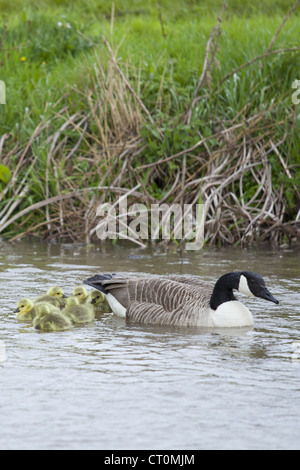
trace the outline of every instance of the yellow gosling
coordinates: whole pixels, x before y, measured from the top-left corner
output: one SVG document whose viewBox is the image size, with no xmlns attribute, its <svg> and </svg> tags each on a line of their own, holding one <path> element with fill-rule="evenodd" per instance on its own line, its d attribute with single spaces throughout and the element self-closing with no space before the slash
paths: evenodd
<svg viewBox="0 0 300 470">
<path fill-rule="evenodd" d="M 59 311 L 55 312 L 51 312 L 49 305 L 45 304 L 38 304 L 36 308 L 37 310 L 37 314 L 33 322 L 33 326 L 37 329 L 47 332 L 51 332 L 64 331 L 69 329 L 72 325 L 71 321 L 67 318 Z"/>
<path fill-rule="evenodd" d="M 101 291 L 97 290 L 94 290 L 90 292 L 91 305 L 92 304 L 94 311 L 95 314 L 112 313 L 111 307 L 110 307 L 108 302 L 105 296 Z"/>
<path fill-rule="evenodd" d="M 17 319 L 21 321 L 31 321 L 36 317 L 37 311 L 37 306 L 41 304 L 45 304 L 48 305 L 51 312 L 59 311 L 60 310 L 56 307 L 54 305 L 40 302 L 41 303 L 34 303 L 31 299 L 27 298 L 23 298 L 25 299 L 20 299 L 17 304 L 17 308 L 13 312 L 17 314 Z"/>
<path fill-rule="evenodd" d="M 68 318 L 75 324 L 88 323 L 94 321 L 95 315 L 91 304 L 80 304 L 78 298 L 74 296 L 72 296 L 67 299 L 67 304 L 66 308 L 62 311 L 63 315 L 64 315 Z"/>
<path fill-rule="evenodd" d="M 51 287 L 47 292 L 47 294 L 42 295 L 38 297 L 34 300 L 34 303 L 44 302 L 48 302 L 62 310 L 66 305 L 66 295 L 64 295 L 63 289 L 59 287 Z"/>
<path fill-rule="evenodd" d="M 79 304 L 85 304 L 90 302 L 90 297 L 88 292 L 84 286 L 79 286 L 73 289 L 73 296 L 77 298 L 79 300 Z"/>
</svg>

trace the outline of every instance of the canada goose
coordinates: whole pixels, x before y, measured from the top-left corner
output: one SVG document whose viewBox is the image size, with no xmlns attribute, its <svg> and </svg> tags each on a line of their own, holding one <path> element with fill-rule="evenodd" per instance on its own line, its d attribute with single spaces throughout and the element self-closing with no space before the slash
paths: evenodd
<svg viewBox="0 0 300 470">
<path fill-rule="evenodd" d="M 106 297 L 101 291 L 97 290 L 94 290 L 90 292 L 91 305 L 92 304 L 94 311 L 95 314 L 110 313 L 112 312 L 111 308 L 106 298 Z"/>
<path fill-rule="evenodd" d="M 33 322 L 33 326 L 37 329 L 48 332 L 63 331 L 69 329 L 72 325 L 71 321 L 67 318 L 59 311 L 55 312 L 51 312 L 49 305 L 40 303 L 36 306 L 37 314 Z"/>
<path fill-rule="evenodd" d="M 253 318 L 250 311 L 233 296 L 233 289 L 249 296 L 259 297 L 277 304 L 279 303 L 266 288 L 264 280 L 260 275 L 249 271 L 231 272 L 220 277 L 214 285 L 201 280 L 197 277 L 193 276 L 129 276 L 114 274 L 97 275 L 84 281 L 84 283 L 104 292 L 113 311 L 117 315 L 135 321 L 143 323 L 213 327 L 237 327 L 253 325 Z"/>
<path fill-rule="evenodd" d="M 95 316 L 92 305 L 88 304 L 80 304 L 78 298 L 74 296 L 73 298 L 72 296 L 67 299 L 67 304 L 66 308 L 61 312 L 67 317 L 74 323 L 86 323 L 90 322 L 94 320 Z"/>
<path fill-rule="evenodd" d="M 79 286 L 73 289 L 73 296 L 74 296 L 79 300 L 79 304 L 84 304 L 90 302 L 90 299 L 89 294 L 85 287 L 83 286 Z"/>
<path fill-rule="evenodd" d="M 50 303 L 59 308 L 62 309 L 66 306 L 66 299 L 67 297 L 63 292 L 62 288 L 58 287 L 52 287 L 48 289 L 47 293 L 38 297 L 34 300 L 34 303 L 46 302 Z"/>
<path fill-rule="evenodd" d="M 51 312 L 59 311 L 60 310 L 56 307 L 54 305 L 40 302 L 35 304 L 32 300 L 28 298 L 23 298 L 25 299 L 20 299 L 17 304 L 17 308 L 14 311 L 14 313 L 17 313 L 17 319 L 21 321 L 31 321 L 36 317 L 37 313 L 37 307 L 40 305 L 48 305 Z"/>
</svg>

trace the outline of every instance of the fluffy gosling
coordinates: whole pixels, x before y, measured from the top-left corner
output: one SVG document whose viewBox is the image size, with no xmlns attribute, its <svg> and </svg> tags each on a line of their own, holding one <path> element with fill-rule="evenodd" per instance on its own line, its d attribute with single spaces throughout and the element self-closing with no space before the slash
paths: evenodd
<svg viewBox="0 0 300 470">
<path fill-rule="evenodd" d="M 63 289 L 59 287 L 52 287 L 48 289 L 47 294 L 42 295 L 38 297 L 34 300 L 34 303 L 46 302 L 50 303 L 55 306 L 62 310 L 66 305 L 66 300 L 67 296 L 63 294 Z"/>
<path fill-rule="evenodd" d="M 95 314 L 111 313 L 112 311 L 107 300 L 105 296 L 101 291 L 97 290 L 94 290 L 90 292 L 90 299 L 91 299 L 90 303 L 92 304 L 94 311 Z"/>
<path fill-rule="evenodd" d="M 92 306 L 89 304 L 80 304 L 78 298 L 72 296 L 67 299 L 67 304 L 66 308 L 62 311 L 63 315 L 70 319 L 74 324 L 78 324 L 91 322 L 94 320 L 95 316 Z"/>
<path fill-rule="evenodd" d="M 37 314 L 33 322 L 33 325 L 36 329 L 48 332 L 52 332 L 63 331 L 69 329 L 72 325 L 71 321 L 67 318 L 59 311 L 55 312 L 51 312 L 49 305 L 45 304 L 38 304 L 36 308 L 37 310 Z"/>
<path fill-rule="evenodd" d="M 79 286 L 73 289 L 73 296 L 77 298 L 79 301 L 79 303 L 80 305 L 85 304 L 90 302 L 90 297 L 88 292 L 84 286 Z"/>
<path fill-rule="evenodd" d="M 17 314 L 17 319 L 21 321 L 31 321 L 36 317 L 37 313 L 37 307 L 42 304 L 48 305 L 51 312 L 57 312 L 60 310 L 52 304 L 48 304 L 44 302 L 36 303 L 34 303 L 31 299 L 27 298 L 23 298 L 25 299 L 20 299 L 17 304 L 17 308 L 13 312 Z"/>
</svg>

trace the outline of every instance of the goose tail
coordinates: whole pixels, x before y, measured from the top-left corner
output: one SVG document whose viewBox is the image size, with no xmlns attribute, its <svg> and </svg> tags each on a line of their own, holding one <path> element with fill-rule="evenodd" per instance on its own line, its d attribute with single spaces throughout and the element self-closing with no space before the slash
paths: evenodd
<svg viewBox="0 0 300 470">
<path fill-rule="evenodd" d="M 104 274 L 98 274 L 83 281 L 83 284 L 89 285 L 90 286 L 104 293 L 104 294 L 108 294 L 108 292 L 105 288 L 103 284 L 104 281 L 107 281 L 113 278 L 114 274 L 102 273 Z"/>
</svg>

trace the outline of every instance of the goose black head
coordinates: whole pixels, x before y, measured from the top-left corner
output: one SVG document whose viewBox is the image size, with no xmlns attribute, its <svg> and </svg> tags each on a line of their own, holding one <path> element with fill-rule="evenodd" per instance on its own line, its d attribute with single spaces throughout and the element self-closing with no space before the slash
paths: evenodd
<svg viewBox="0 0 300 470">
<path fill-rule="evenodd" d="M 279 304 L 278 300 L 274 298 L 267 288 L 264 280 L 260 274 L 248 271 L 241 272 L 230 272 L 220 277 L 216 283 L 210 301 L 210 307 L 215 310 L 223 303 L 228 301 L 237 300 L 233 294 L 233 290 L 236 290 L 246 295 L 258 297 Z"/>
</svg>

